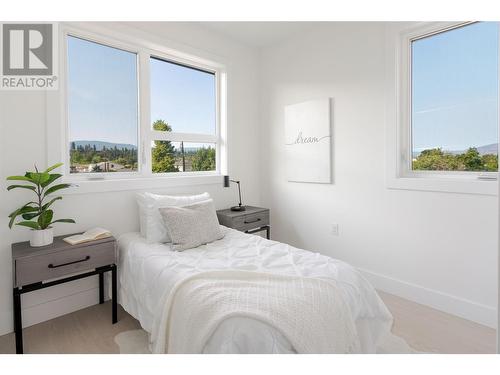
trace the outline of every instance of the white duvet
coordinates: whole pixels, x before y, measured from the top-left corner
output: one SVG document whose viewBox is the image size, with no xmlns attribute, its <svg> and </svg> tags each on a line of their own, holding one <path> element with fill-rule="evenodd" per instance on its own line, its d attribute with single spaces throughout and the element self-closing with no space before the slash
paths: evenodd
<svg viewBox="0 0 500 375">
<path fill-rule="evenodd" d="M 176 283 L 190 276 L 208 271 L 233 269 L 286 275 L 325 278 L 335 280 L 350 309 L 360 343 L 360 351 L 364 353 L 375 353 L 380 340 L 389 332 L 392 324 L 391 315 L 371 285 L 352 267 L 345 263 L 320 254 L 295 248 L 285 244 L 264 239 L 258 236 L 250 235 L 223 227 L 225 237 L 213 243 L 181 252 L 172 251 L 169 244 L 150 244 L 138 233 L 123 234 L 119 239 L 119 300 L 124 309 L 137 319 L 149 334 L 153 343 L 158 334 L 164 306 L 170 292 Z M 274 328 L 260 321 L 244 317 L 232 317 L 222 322 L 204 346 L 203 353 L 295 353 L 296 351 L 284 336 Z"/>
</svg>

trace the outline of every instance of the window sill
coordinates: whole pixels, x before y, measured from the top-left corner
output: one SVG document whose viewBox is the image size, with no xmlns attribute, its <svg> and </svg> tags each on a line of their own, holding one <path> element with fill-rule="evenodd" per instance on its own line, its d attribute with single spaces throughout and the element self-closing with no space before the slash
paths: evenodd
<svg viewBox="0 0 500 375">
<path fill-rule="evenodd" d="M 437 177 L 415 177 L 389 177 L 387 181 L 387 187 L 391 189 L 423 191 L 466 194 L 485 195 L 494 196 L 498 196 L 498 184 L 497 180 L 481 180 L 474 178 L 455 178 L 445 177 L 441 178 Z"/>
<path fill-rule="evenodd" d="M 206 185 L 211 185 L 220 184 L 222 188 L 222 175 L 218 174 L 209 174 L 211 175 L 181 176 L 168 176 L 146 177 L 133 177 L 116 179 L 88 180 L 68 178 L 63 178 L 63 182 L 76 185 L 60 193 L 66 195 L 96 193 L 122 191 L 128 191 L 166 188 L 183 186 Z"/>
</svg>

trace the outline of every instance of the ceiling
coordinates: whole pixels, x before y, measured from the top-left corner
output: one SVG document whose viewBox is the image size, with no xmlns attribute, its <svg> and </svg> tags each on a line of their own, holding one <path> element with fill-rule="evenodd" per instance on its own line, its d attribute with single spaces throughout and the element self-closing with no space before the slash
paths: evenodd
<svg viewBox="0 0 500 375">
<path fill-rule="evenodd" d="M 276 44 L 296 35 L 306 31 L 319 24 L 314 22 L 200 22 L 201 25 L 226 36 L 234 40 L 253 47 L 261 48 Z"/>
</svg>

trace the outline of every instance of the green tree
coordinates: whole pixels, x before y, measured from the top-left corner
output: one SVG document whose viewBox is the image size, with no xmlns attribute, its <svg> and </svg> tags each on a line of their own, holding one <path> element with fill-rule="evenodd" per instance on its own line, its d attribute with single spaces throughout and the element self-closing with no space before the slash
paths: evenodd
<svg viewBox="0 0 500 375">
<path fill-rule="evenodd" d="M 71 163 L 70 167 L 74 167 L 77 165 L 83 165 L 94 164 L 106 161 L 111 161 L 126 166 L 127 169 L 137 170 L 137 148 L 129 148 L 124 147 L 120 149 L 115 145 L 113 148 L 102 147 L 99 151 L 94 143 L 94 145 L 89 144 L 76 146 L 76 142 L 71 142 L 70 147 L 70 159 Z"/>
<path fill-rule="evenodd" d="M 490 172 L 494 172 L 498 171 L 498 156 L 493 154 L 486 154 L 482 156 L 482 163 L 484 167 L 484 170 Z"/>
<path fill-rule="evenodd" d="M 483 164 L 481 156 L 476 148 L 469 148 L 465 154 L 463 154 L 463 159 L 465 167 L 465 170 L 470 171 L 479 171 L 483 170 Z"/>
<path fill-rule="evenodd" d="M 82 159 L 82 156 L 79 150 L 71 150 L 70 153 L 70 160 L 72 165 L 75 164 L 80 164 Z"/>
<path fill-rule="evenodd" d="M 152 149 L 152 173 L 175 172 L 179 172 L 175 164 L 175 157 L 174 159 L 175 149 L 173 145 L 172 145 L 170 141 L 154 141 L 154 146 Z M 153 129 L 159 131 L 171 131 L 172 129 L 164 120 L 158 119 L 153 124 Z"/>
<path fill-rule="evenodd" d="M 416 160 L 413 161 L 413 169 L 420 170 L 446 170 L 450 168 L 449 164 L 453 161 L 448 157 L 447 157 L 440 148 L 423 150 Z"/>
<path fill-rule="evenodd" d="M 413 162 L 413 169 L 418 170 L 468 171 L 487 171 L 494 172 L 498 171 L 498 156 L 495 154 L 489 154 L 481 155 L 476 148 L 469 148 L 465 153 L 455 154 L 447 152 L 444 152 L 439 148 L 422 151 L 418 157 Z"/>
<path fill-rule="evenodd" d="M 192 171 L 208 171 L 215 170 L 215 149 L 210 147 L 208 148 L 203 147 L 203 148 L 198 149 L 193 157 L 192 162 Z"/>
<path fill-rule="evenodd" d="M 101 156 L 99 155 L 93 155 L 91 159 L 91 163 L 92 163 L 96 164 L 101 162 L 102 161 L 103 161 Z"/>
<path fill-rule="evenodd" d="M 126 159 L 123 157 L 119 157 L 115 160 L 114 161 L 115 163 L 123 165 L 127 165 L 128 163 L 127 159 Z"/>
</svg>

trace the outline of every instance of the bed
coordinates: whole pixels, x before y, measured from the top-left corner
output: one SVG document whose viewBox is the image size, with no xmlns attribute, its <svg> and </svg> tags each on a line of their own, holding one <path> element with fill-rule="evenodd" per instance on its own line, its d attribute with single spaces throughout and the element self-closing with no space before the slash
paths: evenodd
<svg viewBox="0 0 500 375">
<path fill-rule="evenodd" d="M 119 238 L 119 301 L 125 310 L 140 322 L 143 329 L 149 333 L 151 345 L 155 345 L 159 332 L 164 305 L 171 291 L 179 281 L 207 271 L 224 270 L 236 270 L 335 280 L 344 299 L 348 304 L 359 340 L 359 353 L 375 353 L 379 344 L 384 336 L 389 333 L 392 325 L 392 316 L 371 285 L 358 271 L 344 262 L 316 253 L 292 247 L 286 244 L 265 239 L 259 236 L 247 234 L 221 226 L 225 238 L 184 252 L 171 251 L 170 244 L 149 243 L 138 233 L 126 233 Z M 232 316 L 220 324 L 203 346 L 201 353 L 296 353 L 295 349 L 282 333 L 264 322 L 246 317 Z"/>
</svg>

